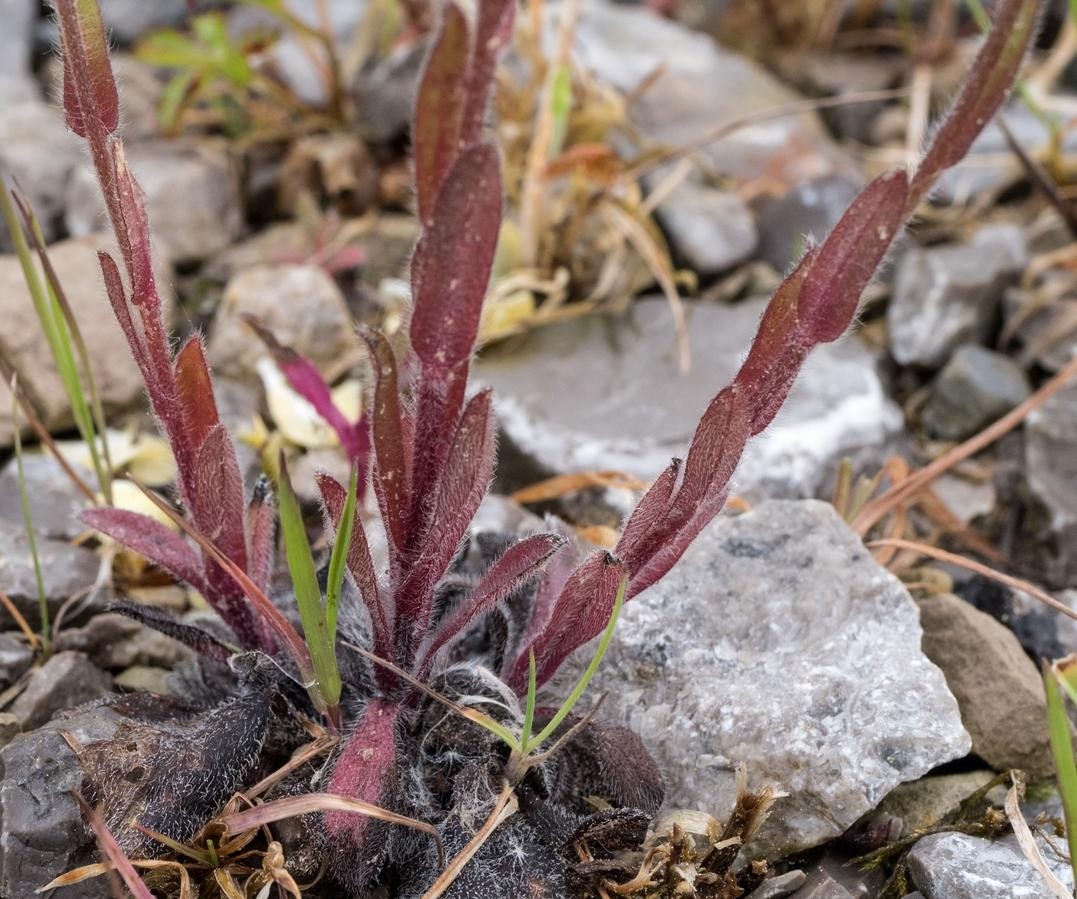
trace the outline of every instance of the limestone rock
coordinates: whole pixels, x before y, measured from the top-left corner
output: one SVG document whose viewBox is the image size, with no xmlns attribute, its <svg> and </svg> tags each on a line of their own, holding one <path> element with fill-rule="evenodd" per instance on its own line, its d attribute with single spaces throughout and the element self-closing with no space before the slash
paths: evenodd
<svg viewBox="0 0 1077 899">
<path fill-rule="evenodd" d="M 663 471 L 671 456 L 684 454 L 700 416 L 714 395 L 732 378 L 751 341 L 767 300 L 751 300 L 734 305 L 696 304 L 688 308 L 693 367 L 687 375 L 678 371 L 673 323 L 664 299 L 651 298 L 635 302 L 631 316 L 613 321 L 595 317 L 540 329 L 510 351 L 489 351 L 476 366 L 476 378 L 494 388 L 496 410 L 505 438 L 499 472 L 514 488 L 551 474 L 584 470 L 618 469 L 648 480 Z M 837 456 L 880 444 L 901 425 L 901 413 L 885 394 L 871 353 L 853 335 L 816 350 L 809 358 L 784 407 L 769 430 L 749 444 L 737 473 L 734 490 L 745 495 L 812 496 Z"/>
<path fill-rule="evenodd" d="M 721 820 L 734 802 L 735 767 L 746 764 L 750 786 L 772 785 L 790 794 L 779 800 L 753 846 L 759 854 L 784 854 L 806 849 L 836 837 L 898 785 L 969 752 L 970 741 L 941 672 L 922 654 L 918 608 L 899 581 L 878 564 L 828 503 L 770 501 L 739 517 L 721 517 L 707 527 L 667 577 L 625 606 L 611 647 L 590 689 L 610 691 L 602 714 L 633 729 L 647 744 L 667 778 L 667 804 L 706 809 Z M 554 682 L 565 690 L 591 656 L 593 647 L 583 647 Z"/>
</svg>

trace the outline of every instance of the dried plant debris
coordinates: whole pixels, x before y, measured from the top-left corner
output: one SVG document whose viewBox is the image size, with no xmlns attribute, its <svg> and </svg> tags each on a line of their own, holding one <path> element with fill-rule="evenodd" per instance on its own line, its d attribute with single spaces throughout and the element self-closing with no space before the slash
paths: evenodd
<svg viewBox="0 0 1077 899">
<path fill-rule="evenodd" d="M 664 796 L 659 772 L 637 737 L 571 711 L 588 684 L 585 677 L 561 707 L 545 708 L 535 698 L 568 656 L 602 634 L 590 671 L 600 662 L 621 606 L 664 576 L 723 506 L 745 443 L 770 425 L 811 350 L 844 334 L 877 267 L 940 173 L 959 159 L 1004 100 L 1032 35 L 1035 0 L 1004 0 L 967 84 L 915 172 L 889 171 L 867 186 L 824 242 L 812 246 L 774 294 L 741 370 L 705 409 L 684 461 L 674 460 L 644 495 L 610 550 L 585 551 L 559 532 L 468 541 L 468 531 L 494 471 L 495 425 L 490 391 L 468 392 L 468 379 L 502 226 L 501 154 L 486 137 L 485 122 L 498 58 L 513 34 L 513 0 L 484 0 L 470 14 L 454 1 L 447 4 L 419 86 L 414 131 L 416 198 L 422 230 L 411 264 L 412 310 L 400 344 L 377 332 L 365 332 L 375 382 L 364 419 L 338 423 L 352 442 L 355 475 L 349 488 L 325 475 L 317 480 L 333 549 L 326 576 L 320 579 L 282 454 L 273 468 L 276 490 L 262 483 L 248 499 L 231 437 L 220 422 L 202 342 L 196 335 L 173 354 L 150 258 L 149 221 L 117 133 L 119 103 L 97 0 L 56 0 L 64 63 L 64 101 L 69 127 L 88 142 L 120 250 L 99 257 L 109 298 L 145 382 L 150 404 L 175 458 L 181 512 L 147 492 L 160 519 L 110 507 L 90 510 L 83 520 L 198 590 L 220 618 L 220 634 L 143 615 L 142 619 L 205 653 L 182 702 L 148 695 L 111 702 L 125 720 L 118 738 L 81 748 L 89 793 L 116 845 L 145 866 L 167 850 L 181 854 L 209 823 L 270 834 L 244 888 L 281 885 L 324 858 L 318 889 L 332 896 L 516 897 L 564 895 L 566 878 L 577 895 L 737 896 L 763 877 L 764 867 L 734 864 L 775 795 L 742 793 L 729 823 L 694 834 L 685 823 L 642 830 Z M 228 899 L 244 895 L 233 867 L 190 863 Z M 278 519 L 283 526 L 292 590 L 270 590 Z M 355 498 L 369 485 L 380 517 L 365 521 Z M 288 357 L 308 394 L 326 397 L 298 358 Z M 254 810 L 237 810 L 256 795 L 266 797 Z"/>
</svg>

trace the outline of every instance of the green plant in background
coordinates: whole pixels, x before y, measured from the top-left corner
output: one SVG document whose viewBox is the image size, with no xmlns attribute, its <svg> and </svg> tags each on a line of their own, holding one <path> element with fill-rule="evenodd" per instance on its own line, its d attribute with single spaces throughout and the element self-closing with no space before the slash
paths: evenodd
<svg viewBox="0 0 1077 899">
<path fill-rule="evenodd" d="M 1044 666 L 1044 677 L 1047 705 L 1050 742 L 1055 762 L 1059 793 L 1062 800 L 1071 865 L 1074 871 L 1075 884 L 1077 884 L 1077 762 L 1075 756 L 1072 731 L 1066 701 L 1077 704 L 1077 656 L 1072 655 Z"/>
<path fill-rule="evenodd" d="M 280 36 L 264 28 L 233 35 L 227 17 L 218 11 L 192 16 L 189 33 L 175 29 L 161 29 L 142 39 L 135 53 L 145 63 L 175 71 L 164 92 L 159 111 L 160 122 L 169 134 L 178 134 L 185 118 L 199 105 L 208 111 L 211 122 L 233 138 L 277 130 L 284 122 L 280 116 L 304 118 L 312 126 L 339 126 L 346 121 L 347 110 L 340 63 L 332 36 L 306 24 L 288 9 L 283 0 L 240 0 L 241 4 L 264 10 L 297 36 L 321 47 L 327 60 L 328 116 L 304 103 L 257 64 L 257 57 L 271 47 Z"/>
</svg>

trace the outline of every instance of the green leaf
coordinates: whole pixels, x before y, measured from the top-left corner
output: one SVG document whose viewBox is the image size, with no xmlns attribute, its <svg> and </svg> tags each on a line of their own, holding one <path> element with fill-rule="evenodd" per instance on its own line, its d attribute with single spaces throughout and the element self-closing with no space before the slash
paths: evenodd
<svg viewBox="0 0 1077 899">
<path fill-rule="evenodd" d="M 537 695 L 537 668 L 533 648 L 529 653 L 529 673 L 528 690 L 526 698 L 525 713 L 521 732 L 520 747 L 521 754 L 526 755 L 530 746 Z"/>
<path fill-rule="evenodd" d="M 207 60 L 204 49 L 185 35 L 173 30 L 156 31 L 141 40 L 135 52 L 137 58 L 148 64 L 168 68 L 203 68 Z"/>
<path fill-rule="evenodd" d="M 327 705 L 331 708 L 338 704 L 341 693 L 341 683 L 334 643 L 331 639 L 325 610 L 317 579 L 313 555 L 299 504 L 289 479 L 283 451 L 279 459 L 278 503 L 287 559 L 305 638 L 310 653 L 318 688 Z"/>
<path fill-rule="evenodd" d="M 1046 693 L 1050 742 L 1055 762 L 1059 791 L 1063 805 L 1067 836 L 1072 866 L 1077 880 L 1077 762 L 1075 758 L 1070 724 L 1065 703 L 1059 688 L 1065 682 L 1066 674 L 1059 670 L 1059 666 L 1067 667 L 1064 660 L 1051 666 L 1044 665 L 1044 680 Z M 1068 662 L 1073 662 L 1072 656 Z"/>
<path fill-rule="evenodd" d="M 559 68 L 554 77 L 551 96 L 551 108 L 553 124 L 553 132 L 549 148 L 549 156 L 555 156 L 559 154 L 563 145 L 573 104 L 571 70 L 569 66 L 565 65 Z"/>
<path fill-rule="evenodd" d="M 330 560 L 328 575 L 326 614 L 330 641 L 335 643 L 339 607 L 347 560 L 353 531 L 358 488 L 358 467 L 353 466 L 348 490 Z"/>
</svg>

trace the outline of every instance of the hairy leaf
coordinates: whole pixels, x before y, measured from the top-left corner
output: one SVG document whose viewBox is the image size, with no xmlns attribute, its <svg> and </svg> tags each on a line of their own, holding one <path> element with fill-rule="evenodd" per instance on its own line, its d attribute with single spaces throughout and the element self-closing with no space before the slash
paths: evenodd
<svg viewBox="0 0 1077 899">
<path fill-rule="evenodd" d="M 180 581 L 187 583 L 203 594 L 207 592 L 201 560 L 184 538 L 159 521 L 136 512 L 113 508 L 96 508 L 85 510 L 78 516 L 83 523 L 138 553 Z"/>
<path fill-rule="evenodd" d="M 430 644 L 418 669 L 419 680 L 425 680 L 429 675 L 438 653 L 452 640 L 457 637 L 505 598 L 537 574 L 565 541 L 554 535 L 540 534 L 525 538 L 509 548 L 497 559 L 463 602 L 441 623 Z"/>
<path fill-rule="evenodd" d="M 978 135 L 1000 108 L 1011 90 L 1034 33 L 1040 4 L 1037 0 L 1001 0 L 995 6 L 994 24 L 971 69 L 953 106 L 940 125 L 920 166 L 913 178 L 908 200 L 907 213 L 911 213 L 931 188 L 939 175 L 964 157 Z"/>
<path fill-rule="evenodd" d="M 347 568 L 371 617 L 375 653 L 388 659 L 392 654 L 391 622 L 387 614 L 373 563 L 367 538 L 358 509 L 356 509 L 352 526 L 350 543 L 347 556 Z M 328 474 L 320 473 L 315 477 L 328 515 L 334 529 L 339 529 L 346 504 L 346 489 Z"/>
<path fill-rule="evenodd" d="M 418 644 L 426 635 L 431 617 L 434 587 L 444 575 L 462 542 L 492 478 L 495 452 L 495 423 L 490 392 L 486 390 L 476 395 L 466 407 L 449 448 L 441 475 L 433 494 L 429 524 L 422 536 L 421 551 L 397 592 L 394 642 L 397 648 L 397 656 L 408 668 Z"/>
<path fill-rule="evenodd" d="M 396 739 L 400 707 L 378 698 L 367 705 L 354 731 L 348 739 L 335 764 L 327 786 L 328 792 L 392 810 L 395 788 L 399 780 Z M 384 826 L 366 817 L 338 811 L 324 813 L 325 831 L 330 840 L 345 847 L 333 853 L 331 865 L 342 880 L 358 892 L 364 892 L 384 864 L 385 839 Z"/>
<path fill-rule="evenodd" d="M 519 693 L 526 689 L 529 663 L 529 652 L 534 651 L 539 685 L 545 683 L 570 654 L 603 631 L 614 607 L 621 582 L 627 573 L 624 564 L 609 553 L 599 552 L 591 555 L 573 574 L 559 597 L 548 626 L 535 642 L 518 657 L 507 682 Z"/>
</svg>

